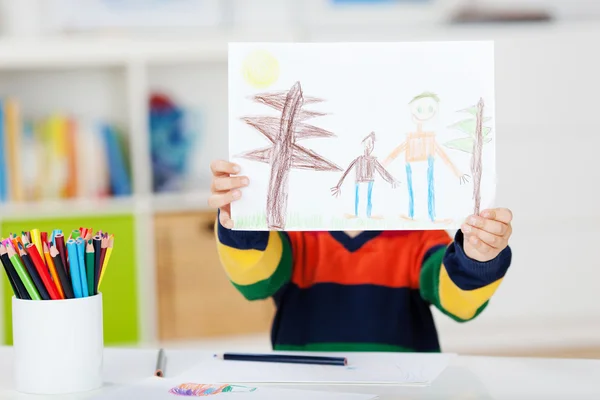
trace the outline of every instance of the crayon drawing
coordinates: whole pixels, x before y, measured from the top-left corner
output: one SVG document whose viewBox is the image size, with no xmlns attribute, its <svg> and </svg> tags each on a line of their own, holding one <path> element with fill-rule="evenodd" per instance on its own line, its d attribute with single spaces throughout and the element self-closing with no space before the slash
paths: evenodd
<svg viewBox="0 0 600 400">
<path fill-rule="evenodd" d="M 204 397 L 217 395 L 222 393 L 249 392 L 254 392 L 257 388 L 236 385 L 224 384 L 206 384 L 184 383 L 170 389 L 169 393 L 180 396 L 195 397 Z"/>
<path fill-rule="evenodd" d="M 448 220 L 436 220 L 435 203 L 436 203 L 435 194 L 434 169 L 436 156 L 440 157 L 456 176 L 461 184 L 469 181 L 470 176 L 462 173 L 455 165 L 437 142 L 435 132 L 427 132 L 423 130 L 423 124 L 433 119 L 437 115 L 440 98 L 433 92 L 423 92 L 412 99 L 409 104 L 412 119 L 416 126 L 415 131 L 408 134 L 406 139 L 389 154 L 384 163 L 385 166 L 394 161 L 401 153 L 405 153 L 405 164 L 407 181 L 408 213 L 400 216 L 411 221 L 414 217 L 414 206 L 413 181 L 412 164 L 420 162 L 427 162 L 427 201 L 428 215 L 431 222 L 448 223 Z"/>
<path fill-rule="evenodd" d="M 241 166 L 241 174 L 250 178 L 250 185 L 242 190 L 242 198 L 232 203 L 231 214 L 235 230 L 384 230 L 457 229 L 467 216 L 494 205 L 496 176 L 495 144 L 490 135 L 494 128 L 494 45 L 488 42 L 427 42 L 423 43 L 237 43 L 229 45 L 229 159 Z M 466 120 L 456 118 L 457 111 L 468 114 Z"/>
<path fill-rule="evenodd" d="M 354 159 L 343 174 L 336 186 L 331 189 L 333 195 L 337 197 L 341 194 L 341 187 L 346 177 L 353 168 L 355 169 L 355 192 L 354 215 L 348 215 L 348 218 L 357 218 L 359 214 L 360 190 L 361 186 L 367 186 L 367 197 L 366 214 L 367 218 L 381 218 L 372 215 L 372 195 L 375 177 L 377 172 L 381 177 L 395 188 L 399 184 L 396 180 L 383 166 L 372 153 L 375 145 L 376 136 L 374 131 L 361 141 L 364 147 L 364 154 Z"/>
<path fill-rule="evenodd" d="M 471 154 L 471 172 L 474 178 L 473 188 L 474 214 L 480 213 L 481 195 L 481 178 L 483 170 L 483 162 L 482 157 L 483 149 L 483 145 L 489 143 L 492 139 L 489 135 L 491 128 L 482 126 L 484 123 L 489 121 L 491 117 L 484 118 L 484 100 L 480 99 L 476 106 L 470 107 L 461 111 L 471 114 L 474 118 L 465 119 L 450 126 L 450 128 L 458 129 L 469 135 L 470 137 L 455 139 L 445 143 L 446 147 L 462 151 Z"/>
</svg>

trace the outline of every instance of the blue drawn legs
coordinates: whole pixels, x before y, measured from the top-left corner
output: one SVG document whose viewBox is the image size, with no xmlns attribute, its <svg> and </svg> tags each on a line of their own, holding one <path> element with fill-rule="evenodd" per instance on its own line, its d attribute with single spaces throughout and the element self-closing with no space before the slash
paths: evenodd
<svg viewBox="0 0 600 400">
<path fill-rule="evenodd" d="M 373 181 L 369 181 L 368 183 L 367 204 L 367 210 L 366 208 L 367 217 L 371 218 L 372 208 L 372 197 Z M 361 183 L 356 183 L 355 188 L 355 216 L 358 217 L 359 205 L 360 191 L 360 187 Z"/>
<path fill-rule="evenodd" d="M 427 181 L 428 183 L 428 214 L 431 221 L 435 221 L 435 202 L 434 161 L 434 157 L 429 157 L 428 160 Z M 412 177 L 412 168 L 409 162 L 406 165 L 408 195 L 409 204 L 408 205 L 408 217 L 413 220 L 414 217 L 414 197 Z"/>
<path fill-rule="evenodd" d="M 435 221 L 435 199 L 434 176 L 434 157 L 430 156 L 428 159 L 428 169 L 427 173 L 428 185 L 428 210 L 430 219 L 432 222 Z"/>
<path fill-rule="evenodd" d="M 408 216 L 410 219 L 414 218 L 414 196 L 412 182 L 412 169 L 410 163 L 407 163 L 406 166 L 407 182 L 409 201 L 409 209 Z"/>
<path fill-rule="evenodd" d="M 367 206 L 367 217 L 369 218 L 371 217 L 372 207 L 372 195 L 373 181 L 369 181 L 368 183 L 368 187 Z"/>
<path fill-rule="evenodd" d="M 360 193 L 359 189 L 360 187 L 360 183 L 357 182 L 355 185 L 355 216 L 358 217 L 358 209 Z"/>
</svg>

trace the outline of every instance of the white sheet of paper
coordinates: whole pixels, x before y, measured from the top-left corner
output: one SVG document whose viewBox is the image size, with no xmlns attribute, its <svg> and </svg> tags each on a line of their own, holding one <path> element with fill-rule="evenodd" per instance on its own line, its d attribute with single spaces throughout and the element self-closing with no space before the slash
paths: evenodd
<svg viewBox="0 0 600 400">
<path fill-rule="evenodd" d="M 134 399 L 153 400 L 172 400 L 202 397 L 227 400 L 249 400 L 253 399 L 268 400 L 303 400 L 307 399 L 322 400 L 368 400 L 377 398 L 377 395 L 317 391 L 267 388 L 253 385 L 211 384 L 199 384 L 175 378 L 166 379 L 153 377 L 123 388 L 110 391 L 92 398 L 94 400 L 130 400 Z"/>
<path fill-rule="evenodd" d="M 201 378 L 206 381 L 221 383 L 225 382 L 267 384 L 359 384 L 363 385 L 380 384 L 428 386 L 443 372 L 455 354 L 403 353 L 353 353 L 349 356 L 341 353 L 319 353 L 315 355 L 326 355 L 348 357 L 348 366 L 299 365 L 295 364 L 231 361 L 220 360 L 216 358 L 200 362 L 195 366 L 181 374 L 178 378 L 189 381 L 194 381 Z M 297 354 L 292 352 L 287 354 Z"/>
<path fill-rule="evenodd" d="M 235 230 L 376 230 L 457 229 L 467 216 L 475 212 L 475 187 L 479 187 L 480 210 L 492 207 L 495 199 L 496 174 L 495 145 L 494 42 L 426 42 L 422 43 L 233 43 L 229 45 L 229 160 L 241 165 L 241 174 L 250 177 L 250 185 L 242 190 L 242 198 L 231 204 Z"/>
</svg>

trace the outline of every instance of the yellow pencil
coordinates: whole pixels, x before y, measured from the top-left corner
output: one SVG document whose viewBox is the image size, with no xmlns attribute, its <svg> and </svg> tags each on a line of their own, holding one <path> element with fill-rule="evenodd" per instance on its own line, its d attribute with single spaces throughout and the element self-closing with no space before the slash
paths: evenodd
<svg viewBox="0 0 600 400">
<path fill-rule="evenodd" d="M 43 260 L 44 258 L 43 250 L 40 232 L 39 229 L 32 229 L 30 233 L 31 235 L 31 241 L 34 245 L 35 243 L 36 249 L 37 249 L 41 259 Z"/>
<path fill-rule="evenodd" d="M 107 247 L 105 256 L 101 271 L 99 280 L 98 285 L 98 289 L 99 289 L 104 275 L 109 262 L 110 257 L 112 253 L 114 242 L 114 235 L 110 235 L 109 242 Z"/>
</svg>

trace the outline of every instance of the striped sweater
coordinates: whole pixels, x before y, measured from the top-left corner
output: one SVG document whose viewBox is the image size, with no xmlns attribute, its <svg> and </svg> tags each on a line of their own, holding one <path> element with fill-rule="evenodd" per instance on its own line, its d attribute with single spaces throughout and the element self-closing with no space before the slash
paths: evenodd
<svg viewBox="0 0 600 400">
<path fill-rule="evenodd" d="M 459 230 L 454 240 L 444 231 L 365 231 L 353 238 L 341 232 L 249 232 L 228 230 L 217 223 L 217 247 L 221 262 L 231 282 L 247 300 L 273 298 L 277 309 L 271 332 L 272 347 L 277 350 L 336 351 L 394 351 L 437 352 L 441 351 L 430 307 L 432 305 L 459 323 L 471 320 L 481 313 L 500 284 L 511 262 L 511 249 L 506 247 L 496 259 L 483 263 L 468 258 L 462 249 L 463 235 Z"/>
</svg>

